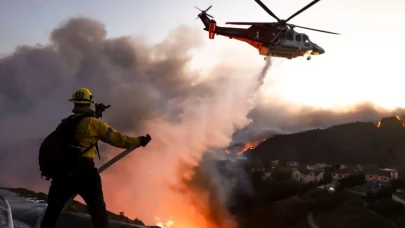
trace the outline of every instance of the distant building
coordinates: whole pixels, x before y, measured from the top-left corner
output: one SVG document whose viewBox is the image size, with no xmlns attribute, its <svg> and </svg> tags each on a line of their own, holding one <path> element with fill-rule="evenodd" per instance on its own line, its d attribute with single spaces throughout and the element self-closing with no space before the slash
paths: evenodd
<svg viewBox="0 0 405 228">
<path fill-rule="evenodd" d="M 325 171 L 325 168 L 329 166 L 328 165 L 324 163 L 319 163 L 315 164 L 310 166 L 311 165 L 307 165 L 307 169 L 309 170 L 320 171 Z"/>
<path fill-rule="evenodd" d="M 337 181 L 341 179 L 354 173 L 355 173 L 355 170 L 354 169 L 346 168 L 342 168 L 344 169 L 339 169 L 332 172 L 332 180 Z"/>
<path fill-rule="evenodd" d="M 341 169 L 342 170 L 347 168 L 347 166 L 343 164 L 340 164 L 339 169 Z"/>
<path fill-rule="evenodd" d="M 397 179 L 398 177 L 398 173 L 396 170 L 384 169 L 379 169 L 375 168 L 373 169 L 369 169 L 364 171 L 365 173 L 365 178 L 367 182 L 372 182 L 376 183 L 380 185 L 386 185 L 393 179 Z"/>
<path fill-rule="evenodd" d="M 270 170 L 265 170 L 263 175 L 262 178 L 264 180 L 270 180 L 271 179 L 272 171 Z"/>
<path fill-rule="evenodd" d="M 305 169 L 294 169 L 292 173 L 292 179 L 299 182 L 305 183 L 314 182 L 318 182 L 323 179 L 323 176 L 324 172 L 317 171 Z"/>
<path fill-rule="evenodd" d="M 299 165 L 299 163 L 297 162 L 287 162 L 287 166 L 294 167 L 300 166 Z"/>
<path fill-rule="evenodd" d="M 272 163 L 270 164 L 274 165 L 278 165 L 280 163 L 279 160 L 274 160 L 270 162 Z"/>
</svg>

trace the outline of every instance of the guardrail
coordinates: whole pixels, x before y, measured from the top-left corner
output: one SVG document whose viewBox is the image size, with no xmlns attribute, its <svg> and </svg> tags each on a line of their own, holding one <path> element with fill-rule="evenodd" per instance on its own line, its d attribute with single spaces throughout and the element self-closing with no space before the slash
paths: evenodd
<svg viewBox="0 0 405 228">
<path fill-rule="evenodd" d="M 1 195 L 0 196 L 0 201 L 1 201 L 6 205 L 7 215 L 7 222 L 8 228 L 14 228 L 12 213 L 11 208 L 7 200 Z"/>
</svg>

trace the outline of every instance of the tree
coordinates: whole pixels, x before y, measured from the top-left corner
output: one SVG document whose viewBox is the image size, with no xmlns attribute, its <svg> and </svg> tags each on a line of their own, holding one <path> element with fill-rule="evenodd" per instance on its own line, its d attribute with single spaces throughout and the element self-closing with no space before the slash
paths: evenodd
<svg viewBox="0 0 405 228">
<path fill-rule="evenodd" d="M 291 180 L 292 170 L 288 168 L 278 167 L 274 167 L 276 168 L 272 169 L 272 173 L 271 176 L 273 180 L 278 181 L 286 181 Z"/>
<path fill-rule="evenodd" d="M 394 191 L 398 189 L 405 189 L 405 179 L 393 179 L 392 181 L 391 179 L 390 185 L 391 187 Z"/>
<path fill-rule="evenodd" d="M 321 180 L 325 183 L 330 183 L 332 180 L 332 173 L 330 172 L 325 172 L 323 176 L 323 180 Z"/>
<path fill-rule="evenodd" d="M 359 185 L 363 185 L 366 183 L 365 179 L 365 175 L 362 173 L 358 173 L 360 174 L 352 174 L 343 178 L 340 180 L 339 181 L 339 187 L 342 188 L 351 188 Z"/>
</svg>

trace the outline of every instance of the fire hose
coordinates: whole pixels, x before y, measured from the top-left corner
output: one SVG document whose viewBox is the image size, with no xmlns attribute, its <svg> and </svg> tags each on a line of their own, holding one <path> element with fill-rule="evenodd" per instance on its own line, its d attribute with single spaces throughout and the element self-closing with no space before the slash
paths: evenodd
<svg viewBox="0 0 405 228">
<path fill-rule="evenodd" d="M 8 228 L 14 228 L 14 226 L 12 214 L 11 208 L 7 200 L 1 195 L 0 196 L 0 201 L 1 201 L 6 205 L 7 215 L 7 224 Z"/>
<path fill-rule="evenodd" d="M 108 161 L 103 165 L 99 168 L 98 169 L 98 173 L 100 173 L 102 172 L 114 164 L 127 155 L 136 149 L 137 148 L 131 148 L 122 152 L 113 158 Z M 74 199 L 77 195 L 76 193 L 75 195 L 70 198 L 65 205 L 62 211 L 66 210 L 66 209 Z"/>
</svg>

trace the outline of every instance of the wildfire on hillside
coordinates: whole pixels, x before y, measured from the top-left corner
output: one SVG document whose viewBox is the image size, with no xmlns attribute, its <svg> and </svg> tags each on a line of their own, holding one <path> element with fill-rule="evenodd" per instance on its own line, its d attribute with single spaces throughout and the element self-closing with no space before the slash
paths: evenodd
<svg viewBox="0 0 405 228">
<path fill-rule="evenodd" d="M 225 149 L 225 152 L 228 154 L 235 154 L 240 155 L 250 149 L 251 150 L 255 148 L 262 142 L 263 142 L 267 140 L 267 138 L 263 139 L 257 140 L 251 140 L 245 143 L 241 143 L 235 144 Z"/>
<path fill-rule="evenodd" d="M 404 120 L 403 116 L 398 115 L 397 114 L 396 119 L 401 122 L 402 126 L 405 127 L 405 118 Z M 379 128 L 381 125 L 381 120 L 377 120 L 379 121 L 375 121 L 374 123 L 377 128 Z"/>
<path fill-rule="evenodd" d="M 401 125 L 405 127 L 405 121 L 403 117 L 399 115 L 396 116 L 396 118 L 403 124 Z"/>
</svg>

